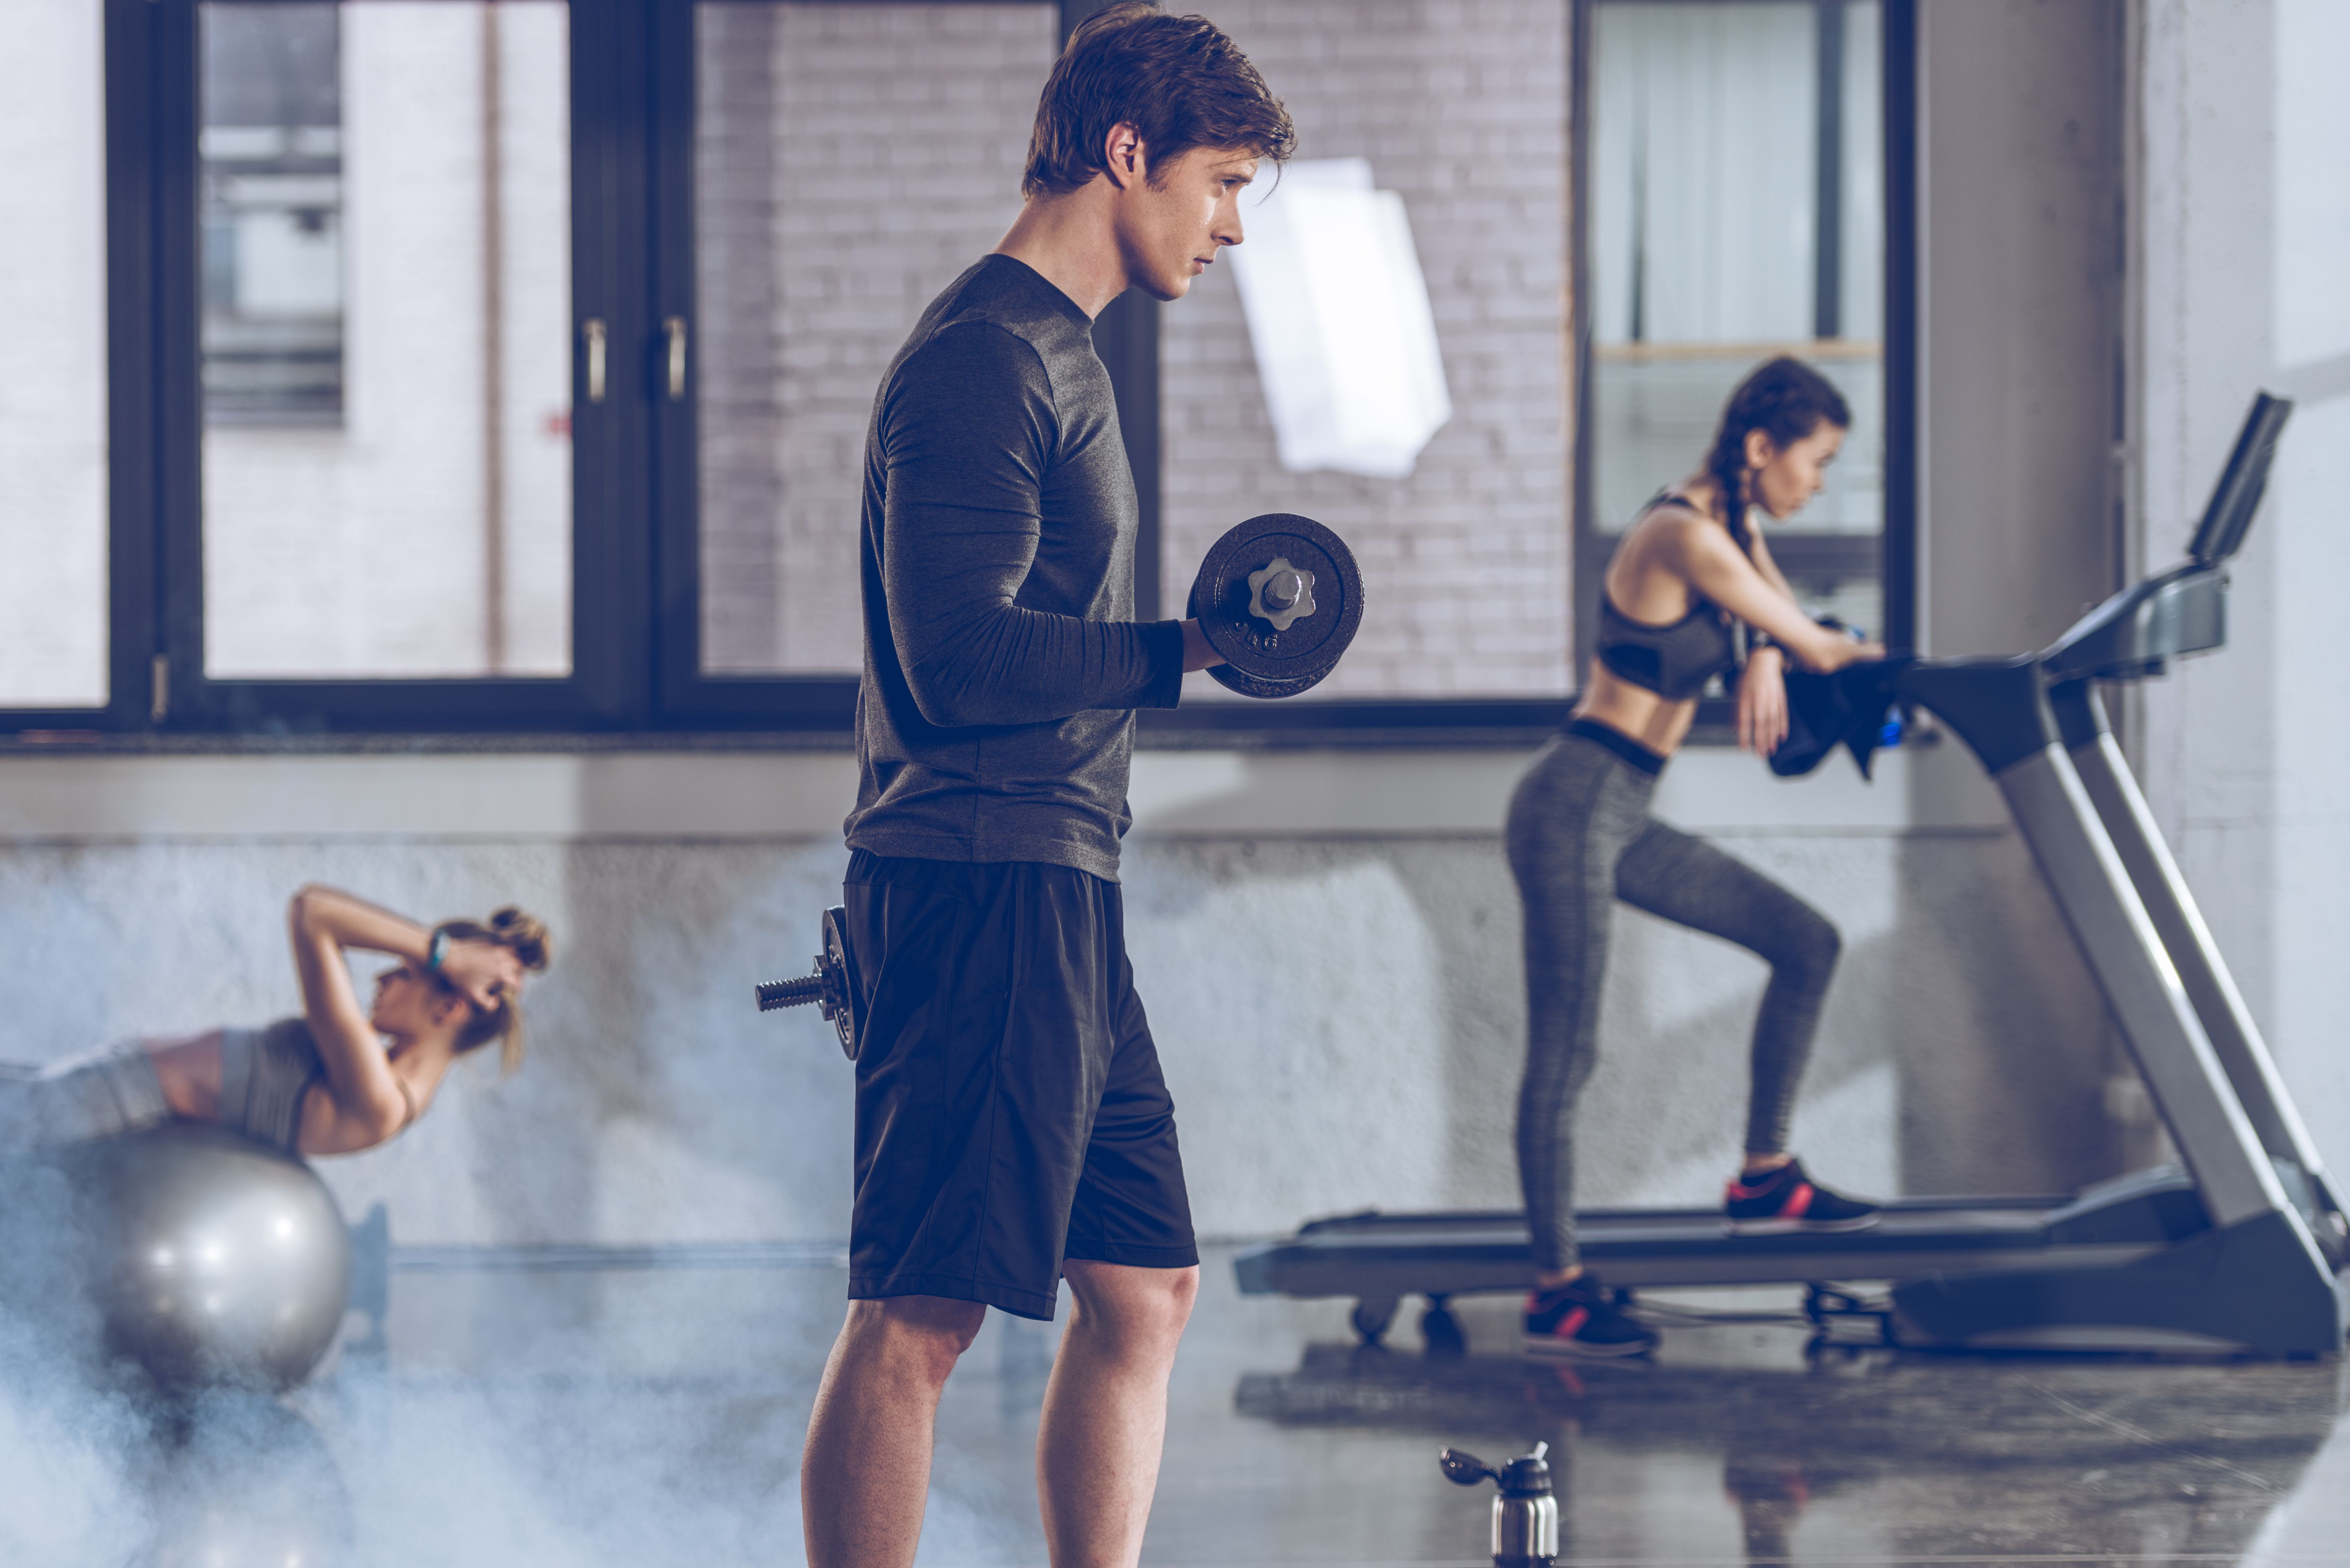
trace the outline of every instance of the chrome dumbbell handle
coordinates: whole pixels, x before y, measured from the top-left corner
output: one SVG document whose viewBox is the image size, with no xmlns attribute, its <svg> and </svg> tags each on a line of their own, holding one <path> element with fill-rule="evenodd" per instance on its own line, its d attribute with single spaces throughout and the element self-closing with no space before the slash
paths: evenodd
<svg viewBox="0 0 2350 1568">
<path fill-rule="evenodd" d="M 824 1018 L 833 1024 L 845 1054 L 854 1062 L 858 1053 L 855 988 L 845 929 L 845 910 L 837 907 L 825 912 L 820 927 L 824 949 L 815 958 L 815 974 L 754 985 L 758 1011 L 763 1012 L 813 1003 L 820 1006 Z"/>
<path fill-rule="evenodd" d="M 827 977 L 821 972 L 794 980 L 761 983 L 754 988 L 759 1011 L 765 1012 L 821 1002 L 827 992 Z"/>
</svg>

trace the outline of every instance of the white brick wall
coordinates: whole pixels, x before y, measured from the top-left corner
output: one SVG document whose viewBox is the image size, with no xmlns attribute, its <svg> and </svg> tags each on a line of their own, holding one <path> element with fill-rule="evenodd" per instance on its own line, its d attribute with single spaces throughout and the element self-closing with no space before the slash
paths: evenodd
<svg viewBox="0 0 2350 1568">
<path fill-rule="evenodd" d="M 1317 516 L 1349 539 L 1366 568 L 1367 613 L 1358 639 L 1323 695 L 1559 693 L 1568 687 L 1570 540 L 1565 374 L 1567 7 L 1557 0 L 1199 0 L 1197 9 L 1228 29 L 1287 105 L 1300 132 L 1299 157 L 1365 156 L 1381 186 L 1404 196 L 1429 284 L 1455 412 L 1406 482 L 1285 473 L 1279 465 L 1236 292 L 1228 270 L 1213 269 L 1165 314 L 1165 613 L 1176 612 L 1208 545 L 1231 524 L 1268 510 Z M 1197 676 L 1186 701 L 1223 694 Z"/>
<path fill-rule="evenodd" d="M 878 379 L 922 308 L 944 285 L 995 244 L 1019 207 L 1019 179 L 1038 92 L 1055 54 L 1055 9 L 1045 5 L 702 5 L 699 10 L 702 111 L 697 223 L 700 278 L 704 667 L 731 671 L 854 670 L 860 664 L 857 548 L 863 444 Z"/>
</svg>

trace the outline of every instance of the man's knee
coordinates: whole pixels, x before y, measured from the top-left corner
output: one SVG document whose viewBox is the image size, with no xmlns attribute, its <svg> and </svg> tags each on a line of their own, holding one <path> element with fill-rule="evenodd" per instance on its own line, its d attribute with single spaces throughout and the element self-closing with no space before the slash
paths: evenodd
<svg viewBox="0 0 2350 1568">
<path fill-rule="evenodd" d="M 962 1354 L 971 1346 L 984 1320 L 984 1304 L 941 1297 L 914 1295 L 851 1302 L 842 1336 L 865 1354 L 890 1363 L 942 1386 Z"/>
<path fill-rule="evenodd" d="M 1196 1302 L 1199 1287 L 1198 1267 L 1154 1268 L 1113 1264 L 1089 1260 L 1069 1260 L 1066 1266 L 1078 1319 L 1088 1320 L 1088 1325 L 1136 1343 L 1172 1345 L 1181 1334 Z"/>
</svg>

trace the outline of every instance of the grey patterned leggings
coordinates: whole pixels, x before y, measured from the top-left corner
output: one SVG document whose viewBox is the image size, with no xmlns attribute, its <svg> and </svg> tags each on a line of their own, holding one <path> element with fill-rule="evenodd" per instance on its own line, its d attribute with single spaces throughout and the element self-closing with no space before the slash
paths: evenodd
<svg viewBox="0 0 2350 1568">
<path fill-rule="evenodd" d="M 86 1142 L 142 1130 L 170 1120 L 172 1115 L 151 1058 L 134 1043 L 125 1042 L 45 1067 L 0 1062 L 0 1158 L 15 1151 Z"/>
<path fill-rule="evenodd" d="M 1523 903 L 1529 1047 L 1515 1125 L 1519 1168 L 1538 1268 L 1554 1271 L 1575 1265 L 1573 1129 L 1575 1101 L 1597 1058 L 1597 1022 L 1615 900 L 1747 947 L 1773 968 L 1751 1044 L 1752 1085 L 1745 1148 L 1758 1154 L 1783 1150 L 1794 1099 L 1841 946 L 1835 926 L 1791 891 L 1713 846 L 1648 817 L 1659 761 L 1627 740 L 1582 722 L 1543 749 L 1513 795 L 1504 843 Z"/>
</svg>

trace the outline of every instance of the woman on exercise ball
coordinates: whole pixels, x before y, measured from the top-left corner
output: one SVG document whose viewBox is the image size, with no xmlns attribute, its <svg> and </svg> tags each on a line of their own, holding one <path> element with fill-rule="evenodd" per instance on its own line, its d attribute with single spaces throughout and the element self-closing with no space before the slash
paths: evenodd
<svg viewBox="0 0 2350 1568">
<path fill-rule="evenodd" d="M 216 1123 L 291 1155 L 351 1154 L 389 1141 L 422 1116 L 455 1058 L 498 1042 L 509 1071 L 521 1060 L 519 994 L 525 971 L 545 970 L 551 957 L 546 927 L 513 907 L 500 909 L 484 923 L 457 919 L 429 929 L 339 891 L 313 885 L 294 895 L 287 914 L 304 1013 L 258 1029 L 214 1028 L 190 1035 L 138 1039 L 47 1069 L 0 1067 L 0 1147 L 57 1147 L 131 1133 L 176 1118 Z M 353 985 L 345 954 L 353 950 L 387 954 L 397 961 L 376 976 L 373 998 L 364 1006 Z"/>
<path fill-rule="evenodd" d="M 1841 943 L 1834 926 L 1794 894 L 1723 851 L 1648 816 L 1659 774 L 1688 733 L 1701 693 L 1715 676 L 1735 680 L 1739 742 L 1768 755 L 1786 735 L 1785 662 L 1823 672 L 1885 655 L 1882 649 L 1812 621 L 1749 522 L 1753 510 L 1783 521 L 1814 499 L 1851 422 L 1846 401 L 1821 374 L 1785 357 L 1754 369 L 1731 396 L 1703 469 L 1649 502 L 1617 549 L 1603 583 L 1596 662 L 1565 730 L 1543 749 L 1512 797 L 1505 843 L 1523 907 L 1530 1040 L 1517 1116 L 1517 1150 L 1538 1275 L 1523 1322 L 1528 1349 L 1585 1357 L 1630 1355 L 1651 1350 L 1656 1334 L 1624 1314 L 1575 1253 L 1572 1128 L 1575 1100 L 1594 1064 L 1612 905 L 1616 899 L 1749 948 L 1773 967 L 1754 1032 L 1744 1166 L 1727 1189 L 1728 1224 L 1733 1231 L 1856 1229 L 1875 1221 L 1875 1207 L 1820 1187 L 1784 1149 L 1792 1105 Z M 1741 627 L 1750 651 L 1738 660 Z"/>
</svg>

